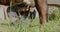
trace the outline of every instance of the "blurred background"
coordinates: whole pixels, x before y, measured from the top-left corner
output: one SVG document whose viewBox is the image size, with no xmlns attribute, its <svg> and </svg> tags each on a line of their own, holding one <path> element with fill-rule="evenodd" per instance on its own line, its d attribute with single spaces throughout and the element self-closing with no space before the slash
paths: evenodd
<svg viewBox="0 0 60 32">
<path fill-rule="evenodd" d="M 21 18 L 19 20 L 18 18 L 16 14 L 13 14 L 16 12 L 11 13 L 13 16 L 10 17 L 13 18 L 12 21 L 17 21 L 13 23 L 15 24 L 11 24 L 11 19 L 8 18 L 7 14 L 6 10 L 7 12 L 7 8 L 10 6 L 1 5 L 0 3 L 0 32 L 60 32 L 60 0 L 47 0 L 48 6 L 48 15 L 49 19 L 48 23 L 47 23 L 43 26 L 44 25 L 40 25 L 39 20 L 39 18 L 38 13 L 36 8 L 34 8 L 36 13 L 34 14 L 36 14 L 35 19 L 32 20 L 28 18 L 24 20 L 20 15 Z M 13 10 L 15 9 L 14 7 Z M 17 18 L 18 20 L 16 20 Z"/>
</svg>

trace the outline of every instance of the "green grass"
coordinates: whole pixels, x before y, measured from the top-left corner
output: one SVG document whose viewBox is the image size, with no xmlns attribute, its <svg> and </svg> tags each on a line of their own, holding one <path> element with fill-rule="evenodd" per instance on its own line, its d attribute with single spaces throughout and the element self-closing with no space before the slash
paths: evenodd
<svg viewBox="0 0 60 32">
<path fill-rule="evenodd" d="M 38 17 L 36 19 L 32 20 L 32 22 L 29 22 L 28 18 L 27 20 L 22 20 L 27 22 L 21 22 L 21 20 L 18 20 L 17 23 L 15 25 L 10 24 L 11 22 L 9 20 L 0 20 L 0 32 L 60 32 L 60 12 L 59 12 L 60 10 L 57 9 L 52 9 L 54 12 L 50 14 L 49 14 L 49 22 L 44 25 L 40 25 Z M 53 16 L 54 15 L 54 16 Z M 27 21 L 28 21 L 28 22 Z M 30 24 L 29 24 L 30 23 Z"/>
</svg>

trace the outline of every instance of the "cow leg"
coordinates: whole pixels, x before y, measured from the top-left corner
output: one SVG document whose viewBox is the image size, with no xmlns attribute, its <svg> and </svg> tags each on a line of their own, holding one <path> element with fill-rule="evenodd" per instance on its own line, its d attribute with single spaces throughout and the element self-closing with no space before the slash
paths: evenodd
<svg viewBox="0 0 60 32">
<path fill-rule="evenodd" d="M 47 5 L 46 0 L 35 0 L 35 4 L 39 14 L 40 22 L 42 24 L 46 23 L 48 20 L 48 16 Z"/>
</svg>

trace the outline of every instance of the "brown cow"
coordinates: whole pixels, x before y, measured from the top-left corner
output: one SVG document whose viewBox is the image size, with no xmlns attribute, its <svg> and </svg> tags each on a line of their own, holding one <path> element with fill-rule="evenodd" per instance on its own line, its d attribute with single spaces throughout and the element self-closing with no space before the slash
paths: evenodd
<svg viewBox="0 0 60 32">
<path fill-rule="evenodd" d="M 38 11 L 39 15 L 39 19 L 41 20 L 40 23 L 43 24 L 47 22 L 48 20 L 48 16 L 47 5 L 46 0 L 33 0 L 35 1 L 35 4 L 36 7 Z M 10 0 L 0 0 L 0 4 L 10 5 Z M 13 4 L 19 3 L 23 1 L 24 0 L 13 0 L 13 2 L 12 0 Z M 34 5 L 32 5 L 34 2 L 32 2 L 31 3 L 32 7 L 34 7 Z M 29 2 L 28 4 L 30 5 Z"/>
</svg>

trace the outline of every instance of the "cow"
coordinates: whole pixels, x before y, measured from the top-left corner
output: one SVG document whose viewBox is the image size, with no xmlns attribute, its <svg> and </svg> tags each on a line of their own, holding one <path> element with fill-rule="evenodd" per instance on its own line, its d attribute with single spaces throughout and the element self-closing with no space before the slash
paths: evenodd
<svg viewBox="0 0 60 32">
<path fill-rule="evenodd" d="M 47 9 L 48 7 L 47 7 L 47 2 L 46 2 L 47 0 L 27 0 L 25 1 L 25 0 L 14 0 L 12 2 L 13 5 L 17 5 L 17 3 L 19 4 L 20 2 L 26 2 L 28 6 L 31 6 L 31 8 L 36 7 L 39 14 L 39 19 L 41 24 L 45 24 L 46 22 L 48 22 L 48 9 Z M 0 0 L 0 4 L 10 5 L 10 0 L 4 0 L 4 1 Z M 31 10 L 31 12 L 34 12 L 32 10 L 35 10 L 33 9 Z M 28 1 L 30 2 L 28 3 Z M 26 1 L 27 1 L 27 2 Z"/>
</svg>

